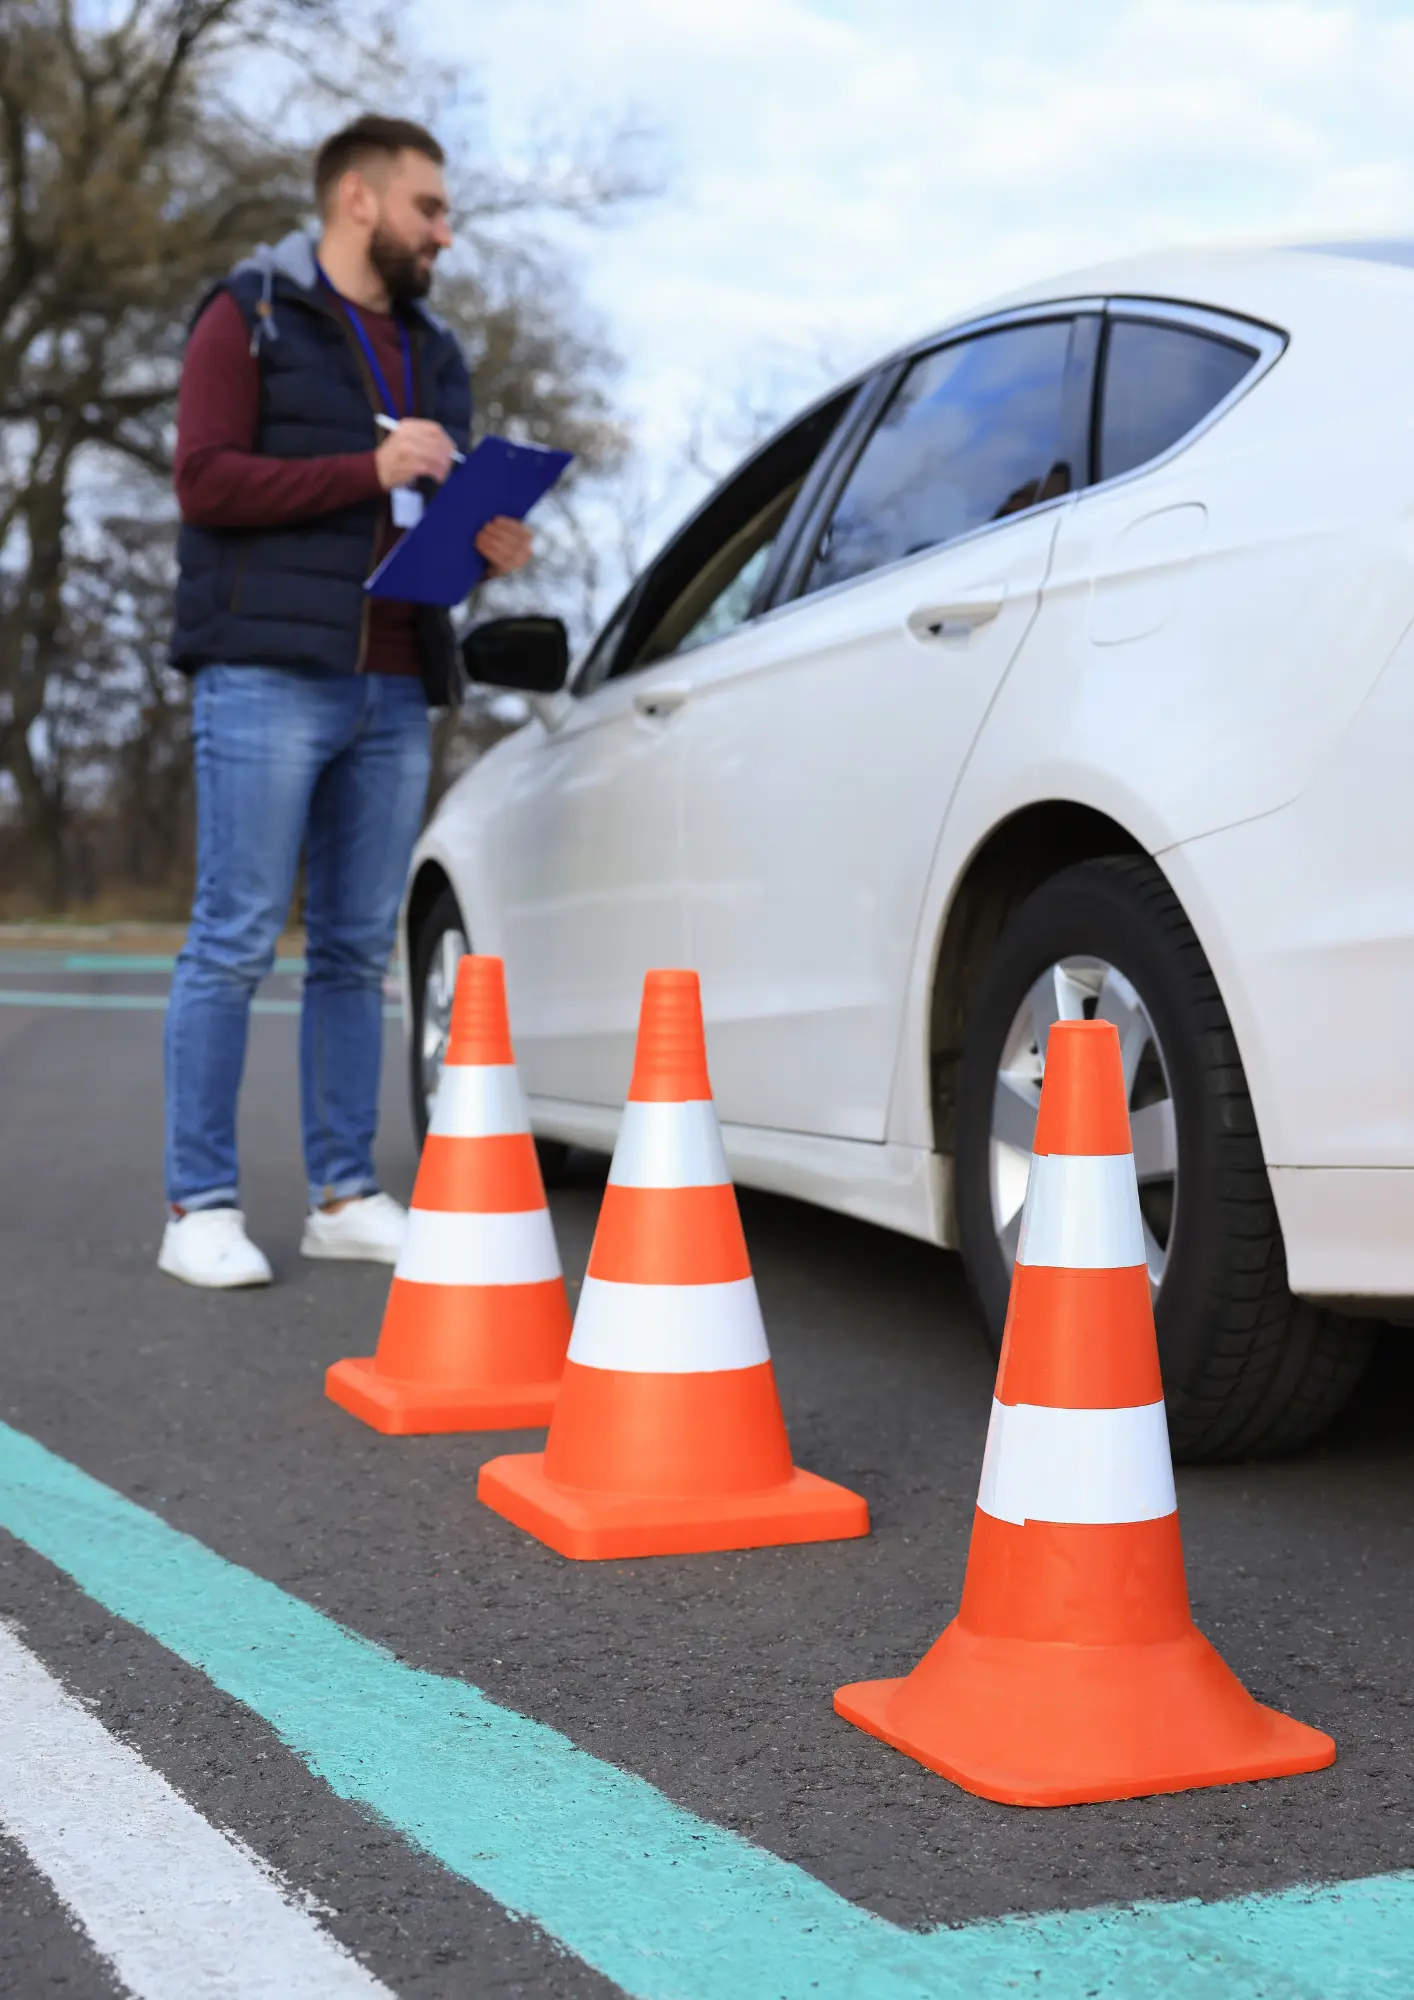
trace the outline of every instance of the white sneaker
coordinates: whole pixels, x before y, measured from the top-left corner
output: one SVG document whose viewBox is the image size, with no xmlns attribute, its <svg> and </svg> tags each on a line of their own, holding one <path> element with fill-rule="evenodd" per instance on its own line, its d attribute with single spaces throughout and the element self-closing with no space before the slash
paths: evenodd
<svg viewBox="0 0 1414 2000">
<path fill-rule="evenodd" d="M 316 1259 L 367 1261 L 395 1265 L 401 1252 L 407 1224 L 407 1210 L 383 1192 L 352 1200 L 336 1211 L 314 1210 L 307 1216 L 300 1248 L 303 1256 Z"/>
<path fill-rule="evenodd" d="M 266 1285 L 272 1282 L 272 1270 L 265 1256 L 246 1234 L 244 1213 L 234 1208 L 216 1208 L 168 1217 L 157 1262 L 161 1271 L 193 1286 L 218 1289 Z"/>
</svg>

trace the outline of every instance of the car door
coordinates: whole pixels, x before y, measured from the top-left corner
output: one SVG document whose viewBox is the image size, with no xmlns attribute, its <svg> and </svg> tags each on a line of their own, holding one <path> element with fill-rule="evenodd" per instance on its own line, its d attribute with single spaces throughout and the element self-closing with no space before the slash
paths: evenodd
<svg viewBox="0 0 1414 2000">
<path fill-rule="evenodd" d="M 628 1085 L 643 975 L 649 968 L 690 964 L 682 832 L 683 769 L 676 650 L 732 628 L 752 615 L 782 526 L 813 464 L 854 393 L 851 387 L 808 413 L 715 492 L 635 586 L 586 660 L 572 702 L 531 724 L 509 751 L 515 766 L 504 781 L 495 823 L 494 877 L 522 1077 L 531 1095 L 594 1105 L 621 1104 Z"/>
<path fill-rule="evenodd" d="M 623 1099 L 635 1022 L 634 983 L 648 966 L 684 962 L 686 933 L 681 881 L 681 762 L 677 744 L 646 707 L 654 675 L 608 683 L 580 701 L 556 728 L 533 721 L 510 751 L 516 763 L 501 796 L 494 832 L 494 875 L 521 1078 L 532 1095 L 607 1104 Z"/>
<path fill-rule="evenodd" d="M 716 1103 L 727 1121 L 877 1142 L 883 1138 L 902 1007 L 925 884 L 948 801 L 991 700 L 1035 617 L 1061 513 L 1082 466 L 1098 316 L 1055 311 L 980 330 L 917 355 L 905 366 L 796 565 L 795 596 L 753 624 L 682 657 L 673 689 L 685 759 L 683 862 L 688 900 L 688 959 L 702 974 Z"/>
</svg>

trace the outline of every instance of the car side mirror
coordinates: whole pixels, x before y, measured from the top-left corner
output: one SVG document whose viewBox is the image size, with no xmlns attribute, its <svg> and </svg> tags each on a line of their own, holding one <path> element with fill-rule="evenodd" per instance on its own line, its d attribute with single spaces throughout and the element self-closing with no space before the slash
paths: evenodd
<svg viewBox="0 0 1414 2000">
<path fill-rule="evenodd" d="M 476 683 L 534 694 L 553 694 L 563 689 L 569 669 L 570 653 L 567 629 L 559 618 L 529 615 L 500 617 L 477 625 L 468 632 L 460 645 L 467 678 Z"/>
</svg>

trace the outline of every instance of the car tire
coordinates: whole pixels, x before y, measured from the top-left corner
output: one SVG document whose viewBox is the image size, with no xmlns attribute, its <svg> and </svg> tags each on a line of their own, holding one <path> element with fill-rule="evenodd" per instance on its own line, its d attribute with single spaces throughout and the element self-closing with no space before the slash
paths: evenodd
<svg viewBox="0 0 1414 2000">
<path fill-rule="evenodd" d="M 1161 870 L 1145 857 L 1114 857 L 1070 866 L 1037 889 L 1009 919 L 970 1010 L 958 1077 L 955 1128 L 955 1199 L 963 1261 L 991 1343 L 1000 1346 L 1012 1271 L 998 1226 L 1011 1193 L 1003 1183 L 1012 1148 L 1004 1142 L 1008 1102 L 1025 1059 L 1007 1054 L 1026 1041 L 1025 1021 L 1043 1010 L 1053 989 L 1073 997 L 1094 980 L 1139 1003 L 1133 1040 L 1150 1034 L 1131 1100 L 1136 1127 L 1143 1096 L 1171 1099 L 1172 1178 L 1151 1183 L 1158 1200 L 1149 1240 L 1160 1269 L 1155 1312 L 1171 1439 L 1176 1457 L 1189 1462 L 1266 1456 L 1297 1449 L 1325 1429 L 1345 1404 L 1369 1361 L 1377 1329 L 1299 1300 L 1289 1292 L 1283 1241 L 1241 1059 L 1217 983 L 1185 914 Z M 1100 1008 L 1112 1016 L 1124 1003 L 1110 998 Z"/>
<path fill-rule="evenodd" d="M 456 960 L 470 948 L 468 930 L 452 889 L 443 888 L 410 944 L 411 1034 L 409 1040 L 409 1077 L 411 1118 L 419 1150 L 425 1141 L 429 1120 L 434 1068 L 439 1074 L 450 1010 L 449 982 Z M 545 1183 L 552 1186 L 563 1178 L 569 1161 L 571 1147 L 556 1140 L 536 1139 L 536 1146 Z"/>
</svg>

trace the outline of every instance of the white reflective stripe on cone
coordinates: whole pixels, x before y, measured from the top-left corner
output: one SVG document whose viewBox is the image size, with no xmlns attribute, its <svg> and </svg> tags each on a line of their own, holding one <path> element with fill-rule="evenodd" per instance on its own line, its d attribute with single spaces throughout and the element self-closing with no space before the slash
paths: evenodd
<svg viewBox="0 0 1414 2000">
<path fill-rule="evenodd" d="M 978 1497 L 979 1508 L 995 1518 L 1018 1524 L 1033 1521 L 1066 1524 L 1115 1524 L 1159 1519 L 1175 1511 L 1176 1501 L 1163 1400 L 1144 1406 L 1075 1409 L 1028 1405 L 1007 1406 L 994 1399 Z"/>
<path fill-rule="evenodd" d="M 1091 1156 L 1051 1154 L 1033 1155 L 1016 1258 L 1017 1264 L 1070 1268 L 1126 1268 L 1146 1263 L 1146 1251 L 1132 1154 Z"/>
<path fill-rule="evenodd" d="M 550 1215 L 546 1209 L 507 1213 L 463 1213 L 414 1209 L 409 1210 L 406 1238 L 394 1273 L 397 1278 L 414 1283 L 468 1286 L 532 1284 L 559 1278 L 561 1269 Z"/>
<path fill-rule="evenodd" d="M 511 1065 L 472 1065 L 450 1064 L 443 1066 L 429 1126 L 429 1136 L 465 1138 L 522 1134 L 530 1129 L 515 1066 Z"/>
<path fill-rule="evenodd" d="M 585 1277 L 575 1319 L 568 1359 L 584 1366 L 628 1372 L 696 1373 L 756 1367 L 770 1357 L 753 1279 L 690 1285 L 633 1284 Z"/>
<path fill-rule="evenodd" d="M 713 1102 L 707 1099 L 682 1102 L 628 1102 L 625 1106 L 609 1177 L 613 1185 L 643 1188 L 670 1188 L 726 1184 L 730 1179 Z"/>
</svg>

